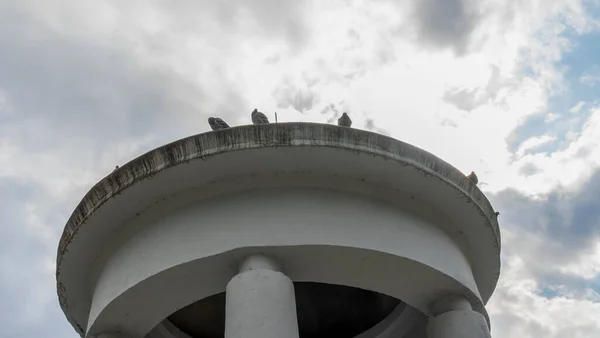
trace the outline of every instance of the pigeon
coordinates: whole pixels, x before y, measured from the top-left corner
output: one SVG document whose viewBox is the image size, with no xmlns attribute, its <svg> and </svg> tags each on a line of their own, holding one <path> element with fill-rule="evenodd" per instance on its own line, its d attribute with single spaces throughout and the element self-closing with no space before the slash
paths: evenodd
<svg viewBox="0 0 600 338">
<path fill-rule="evenodd" d="M 471 180 L 473 183 L 477 185 L 478 183 L 478 178 L 476 174 L 472 171 L 468 176 L 467 174 L 467 178 Z"/>
<path fill-rule="evenodd" d="M 338 120 L 338 126 L 349 127 L 351 127 L 352 123 L 352 121 L 345 111 L 340 118 Z"/>
<path fill-rule="evenodd" d="M 117 171 L 115 170 L 119 169 L 119 167 L 117 164 L 115 168 L 113 171 Z"/>
<path fill-rule="evenodd" d="M 267 124 L 270 122 L 269 121 L 266 115 L 260 112 L 256 109 L 254 109 L 251 115 L 252 123 L 256 125 L 261 124 Z"/>
<path fill-rule="evenodd" d="M 216 117 L 209 117 L 208 122 L 212 129 L 213 130 L 218 130 L 223 129 L 230 128 L 230 127 L 225 121 L 220 118 Z"/>
<path fill-rule="evenodd" d="M 499 212 L 495 212 L 495 216 L 498 217 L 500 213 Z"/>
</svg>

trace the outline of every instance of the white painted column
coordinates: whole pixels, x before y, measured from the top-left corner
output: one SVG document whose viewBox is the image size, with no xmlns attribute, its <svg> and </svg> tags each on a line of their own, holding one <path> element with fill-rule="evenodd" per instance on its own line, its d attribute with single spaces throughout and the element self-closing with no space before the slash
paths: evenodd
<svg viewBox="0 0 600 338">
<path fill-rule="evenodd" d="M 454 296 L 448 296 L 434 303 L 432 307 L 434 312 L 434 316 L 429 321 L 427 325 L 427 334 L 428 338 L 491 338 L 490 331 L 486 320 L 484 316 L 478 312 L 472 310 L 471 306 L 466 298 Z"/>
<path fill-rule="evenodd" d="M 240 268 L 240 273 L 231 279 L 226 288 L 226 307 L 225 338 L 299 338 L 294 287 L 292 281 L 280 271 L 280 266 L 271 258 L 260 255 L 255 255 L 246 258 Z"/>
</svg>

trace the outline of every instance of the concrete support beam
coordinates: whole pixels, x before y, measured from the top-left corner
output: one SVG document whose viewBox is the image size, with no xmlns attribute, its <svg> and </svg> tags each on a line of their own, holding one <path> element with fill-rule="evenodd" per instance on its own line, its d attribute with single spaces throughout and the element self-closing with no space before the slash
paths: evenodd
<svg viewBox="0 0 600 338">
<path fill-rule="evenodd" d="M 472 310 L 471 306 L 467 299 L 457 296 L 449 296 L 441 299 L 432 305 L 434 315 L 429 321 L 427 325 L 427 334 L 428 338 L 491 338 L 490 331 L 484 316 L 478 312 Z"/>
<path fill-rule="evenodd" d="M 294 287 L 292 281 L 280 271 L 279 265 L 272 259 L 261 255 L 255 255 L 245 259 L 240 268 L 240 273 L 231 279 L 226 288 L 226 311 L 225 338 L 299 338 Z"/>
</svg>

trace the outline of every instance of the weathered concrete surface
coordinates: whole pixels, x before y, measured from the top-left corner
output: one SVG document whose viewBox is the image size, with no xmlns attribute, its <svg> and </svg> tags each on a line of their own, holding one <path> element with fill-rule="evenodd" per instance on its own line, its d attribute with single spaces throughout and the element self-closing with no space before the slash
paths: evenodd
<svg viewBox="0 0 600 338">
<path fill-rule="evenodd" d="M 236 276 L 228 283 L 226 291 L 226 303 L 225 338 L 263 338 L 267 337 L 290 338 L 299 338 L 299 332 L 296 309 L 294 286 L 291 280 L 281 272 L 274 262 L 270 262 L 263 256 L 247 258 L 240 270 L 240 274 Z"/>
<path fill-rule="evenodd" d="M 324 147 L 349 150 L 362 154 L 368 154 L 396 162 L 402 166 L 409 166 L 420 171 L 429 179 L 454 189 L 457 195 L 473 204 L 482 220 L 480 226 L 489 228 L 495 239 L 493 245 L 498 254 L 497 265 L 491 268 L 497 272 L 490 279 L 498 280 L 499 269 L 500 238 L 497 221 L 492 207 L 481 191 L 458 170 L 431 154 L 413 146 L 385 136 L 360 130 L 321 124 L 303 123 L 283 123 L 277 124 L 244 126 L 196 135 L 174 142 L 151 151 L 126 164 L 103 179 L 88 192 L 74 211 L 66 225 L 59 244 L 57 259 L 57 288 L 61 306 L 74 327 L 83 334 L 82 323 L 75 322 L 69 313 L 67 303 L 67 291 L 60 281 L 61 262 L 73 239 L 80 231 L 85 230 L 88 219 L 108 201 L 138 183 L 152 178 L 166 169 L 195 160 L 208 160 L 213 156 L 240 151 L 245 149 L 311 147 Z M 487 289 L 483 298 L 487 299 L 491 291 Z"/>
<path fill-rule="evenodd" d="M 197 159 L 201 159 L 221 153 L 239 150 L 266 147 L 320 146 L 346 148 L 390 158 L 419 168 L 425 173 L 456 187 L 479 206 L 482 212 L 489 218 L 491 227 L 497 235 L 500 248 L 500 236 L 494 210 L 485 196 L 464 174 L 449 164 L 430 153 L 406 143 L 386 136 L 366 131 L 323 124 L 303 123 L 280 123 L 276 124 L 245 126 L 200 134 L 179 140 L 153 150 L 131 161 L 113 172 L 98 183 L 86 194 L 69 219 L 65 227 L 59 243 L 57 262 L 60 264 L 61 257 L 71 239 L 85 222 L 85 219 L 110 198 L 139 181 L 146 179 L 166 168 Z"/>
</svg>

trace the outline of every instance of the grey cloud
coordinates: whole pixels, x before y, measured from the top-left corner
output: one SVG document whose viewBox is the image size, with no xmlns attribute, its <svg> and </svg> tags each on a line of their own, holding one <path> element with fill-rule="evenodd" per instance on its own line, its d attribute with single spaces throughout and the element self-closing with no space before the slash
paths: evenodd
<svg viewBox="0 0 600 338">
<path fill-rule="evenodd" d="M 539 296 L 551 298 L 545 290 L 557 289 L 559 294 L 565 297 L 597 302 L 597 294 L 590 290 L 600 291 L 600 276 L 590 279 L 573 274 L 563 268 L 572 263 L 584 263 L 584 255 L 593 253 L 600 238 L 600 171 L 599 169 L 577 192 L 568 192 L 559 188 L 542 198 L 529 198 L 513 190 L 506 190 L 498 194 L 489 196 L 496 210 L 500 211 L 499 220 L 501 231 L 512 235 L 503 237 L 503 265 L 506 266 L 507 256 L 518 257 L 519 275 L 504 277 L 506 286 L 497 288 L 493 297 L 495 312 L 492 316 L 495 335 L 510 337 L 524 336 L 539 337 L 544 336 L 561 337 L 571 335 L 588 336 L 598 328 L 591 323 L 580 322 L 572 324 L 560 331 L 550 332 L 543 322 L 514 317 L 512 314 L 534 308 L 534 298 L 528 294 L 510 286 L 511 279 L 523 278 L 528 279 L 533 278 L 537 284 Z"/>
<path fill-rule="evenodd" d="M 132 50 L 140 46 L 159 54 L 169 50 L 175 42 L 169 40 L 175 35 L 207 34 L 208 29 L 227 41 L 240 42 L 239 32 L 263 36 L 267 39 L 284 39 L 295 53 L 305 48 L 313 32 L 307 19 L 311 11 L 305 1 L 260 0 L 256 1 L 116 1 L 123 18 L 136 16 L 136 4 L 155 6 L 161 14 L 170 18 L 170 32 L 136 36 L 134 41 L 122 38 L 136 29 L 123 21 L 123 31 L 110 33 L 103 40 L 91 35 L 56 30 L 31 16 L 26 1 L 0 2 L 0 133 L 0 137 L 10 137 L 23 151 L 52 153 L 63 161 L 86 162 L 85 166 L 96 169 L 100 155 L 111 154 L 121 143 L 131 139 L 152 138 L 149 148 L 183 136 L 207 130 L 206 119 L 207 115 L 218 115 L 233 123 L 242 115 L 246 117 L 251 108 L 236 90 L 235 83 L 219 78 L 215 87 L 206 84 L 202 78 L 197 84 L 167 68 L 145 62 Z M 3 299 L 0 303 L 0 337 L 32 337 L 67 338 L 77 336 L 63 316 L 56 301 L 54 279 L 40 267 L 46 259 L 54 260 L 60 231 L 72 208 L 85 191 L 78 191 L 57 201 L 40 187 L 14 179 L 0 178 L 0 238 L 6 239 L 0 247 L 0 287 Z M 520 243 L 522 252 L 530 251 L 546 255 L 566 252 L 569 259 L 576 259 L 576 253 L 590 247 L 591 238 L 598 238 L 591 220 L 595 214 L 593 198 L 600 190 L 597 186 L 590 186 L 576 198 L 569 198 L 556 193 L 554 199 L 546 203 L 532 201 L 513 192 L 505 192 L 497 196 L 502 226 L 513 227 L 524 226 L 526 232 L 548 238 L 550 248 L 529 250 L 525 242 Z M 482 19 L 461 0 L 443 1 L 426 0 L 422 3 L 415 0 L 419 35 L 424 43 L 463 52 L 467 49 L 472 32 Z M 314 108 L 317 104 L 312 91 L 291 86 L 280 91 L 281 102 L 301 111 Z M 26 205 L 42 207 L 40 212 L 54 239 L 47 241 L 27 231 L 24 223 L 29 215 Z M 564 202 L 567 206 L 564 225 L 557 219 L 538 219 L 537 214 L 559 207 Z M 343 102 L 328 106 L 322 113 L 331 124 L 348 107 Z M 258 30 L 249 32 L 242 25 L 244 16 L 249 16 L 259 23 Z M 383 47 L 379 56 L 385 63 L 392 55 Z M 570 209 L 588 215 L 577 219 L 568 213 Z M 227 42 L 213 46 L 228 54 Z M 214 74 L 225 73 L 222 65 L 214 65 Z M 367 128 L 376 128 L 375 121 L 366 119 Z M 556 235 L 568 238 L 565 243 L 556 240 Z M 528 264 L 535 265 L 534 256 L 528 256 Z M 45 175 L 44 168 L 39 168 L 40 177 Z M 95 13 L 80 13 L 84 18 Z"/>
<path fill-rule="evenodd" d="M 451 127 L 452 128 L 456 128 L 457 126 L 457 124 L 453 121 L 449 119 L 444 119 L 439 123 L 443 126 Z"/>
<path fill-rule="evenodd" d="M 343 101 L 336 103 L 330 103 L 326 105 L 320 110 L 320 114 L 326 118 L 325 123 L 332 124 L 337 123 L 337 119 L 341 116 L 343 112 L 349 113 L 347 104 Z"/>
<path fill-rule="evenodd" d="M 217 22 L 220 28 L 228 32 L 244 32 L 248 34 L 253 33 L 263 38 L 275 37 L 285 39 L 290 49 L 297 52 L 305 47 L 312 33 L 312 29 L 308 22 L 310 13 L 309 2 L 302 0 L 262 0 L 246 1 L 242 0 L 220 1 L 201 0 L 201 1 L 186 0 L 174 2 L 154 2 L 161 12 L 167 13 L 177 26 L 185 30 L 192 29 L 201 29 L 205 24 L 200 17 Z M 258 23 L 258 31 L 252 32 L 247 27 L 243 26 L 245 16 L 249 16 Z"/>
<path fill-rule="evenodd" d="M 141 129 L 157 123 L 155 117 L 160 117 L 161 113 L 167 115 L 172 93 L 169 87 L 175 84 L 173 79 L 157 73 L 149 74 L 141 72 L 134 59 L 129 58 L 118 46 L 96 46 L 94 42 L 74 39 L 49 32 L 42 41 L 33 42 L 24 32 L 32 27 L 39 29 L 46 28 L 42 23 L 28 21 L 29 17 L 21 17 L 2 24 L 1 28 L 16 26 L 15 21 L 20 21 L 16 36 L 5 29 L 0 29 L 0 43 L 3 47 L 0 51 L 0 86 L 7 94 L 8 100 L 13 108 L 18 114 L 12 122 L 41 120 L 51 132 L 61 131 L 66 138 L 84 138 L 93 134 L 101 134 L 99 128 L 103 126 L 108 139 L 130 133 L 139 134 Z M 27 135 L 21 141 L 32 140 L 34 135 Z"/>
<path fill-rule="evenodd" d="M 337 109 L 335 104 L 331 103 L 322 108 L 320 112 L 323 116 L 327 117 L 327 123 L 331 123 L 337 119 L 342 113 Z"/>
<path fill-rule="evenodd" d="M 582 158 L 582 159 L 589 158 L 589 156 L 593 151 L 595 147 L 595 146 L 590 145 L 586 145 L 578 150 L 575 154 L 575 157 Z"/>
<path fill-rule="evenodd" d="M 480 24 L 485 18 L 485 14 L 480 8 L 481 2 L 471 0 L 432 0 L 410 1 L 398 1 L 390 0 L 404 10 L 409 9 L 408 22 L 403 22 L 396 28 L 396 33 L 402 35 L 410 34 L 422 48 L 439 50 L 449 49 L 459 56 L 465 54 L 471 48 L 474 33 Z"/>
<path fill-rule="evenodd" d="M 151 64 L 140 58 L 135 49 L 119 32 L 107 32 L 102 38 L 86 33 L 86 27 L 69 27 L 75 31 L 59 30 L 31 14 L 28 2 L 0 3 L 0 87 L 2 105 L 0 116 L 0 141 L 8 140 L 28 157 L 38 154 L 49 154 L 70 169 L 85 167 L 97 173 L 102 158 L 113 156 L 122 143 L 149 138 L 148 148 L 185 136 L 208 130 L 206 117 L 215 113 L 234 121 L 246 104 L 234 85 L 223 78 L 211 79 L 210 86 L 203 82 L 193 83 L 166 67 Z M 0 337 L 34 337 L 65 338 L 78 336 L 65 319 L 58 305 L 54 276 L 50 266 L 55 259 L 60 232 L 72 208 L 85 191 L 70 191 L 68 196 L 52 196 L 39 184 L 15 178 L 0 177 L 0 237 L 4 241 L 0 247 L 0 287 L 2 294 L 0 305 Z M 136 42 L 146 47 L 165 45 L 160 36 L 140 36 Z M 44 166 L 36 167 L 40 180 L 51 180 Z M 42 223 L 32 227 L 27 224 L 34 215 Z M 214 65 L 214 74 L 223 73 L 220 65 Z M 15 164 L 8 161 L 0 164 L 9 168 Z M 79 13 L 84 17 L 95 13 Z M 35 207 L 35 215 L 29 208 Z"/>
<path fill-rule="evenodd" d="M 552 332 L 551 329 L 537 322 L 527 320 L 524 326 L 523 318 L 511 308 L 503 309 L 502 314 L 496 314 L 492 316 L 493 324 L 492 328 L 494 336 L 503 337 L 549 337 Z M 510 298 L 510 295 L 507 295 L 505 290 L 497 289 L 494 297 L 503 298 L 503 299 Z M 528 301 L 527 300 L 515 298 L 515 299 L 505 301 L 517 304 L 521 304 Z"/>
<path fill-rule="evenodd" d="M 422 0 L 418 1 L 412 0 L 382 0 L 390 2 L 400 7 L 403 13 L 408 12 L 406 20 L 398 24 L 393 30 L 394 34 L 412 38 L 416 44 L 425 49 L 436 50 L 452 50 L 456 56 L 460 56 L 482 47 L 487 38 L 487 34 L 495 34 L 509 26 L 519 17 L 519 13 L 529 10 L 536 10 L 525 2 L 508 1 L 498 4 L 492 9 L 487 1 L 467 0 Z M 493 20 L 498 26 L 497 31 L 486 33 L 479 30 L 480 26 L 488 20 Z"/>
<path fill-rule="evenodd" d="M 377 44 L 375 48 L 375 55 L 377 56 L 378 62 L 382 65 L 389 64 L 397 61 L 398 59 L 392 42 L 386 39 L 380 39 Z"/>
<path fill-rule="evenodd" d="M 565 306 L 563 311 L 566 316 L 552 319 L 565 321 L 560 329 L 547 326 L 548 317 L 536 312 L 538 307 L 546 305 L 555 306 L 568 303 L 562 300 L 551 303 L 544 304 L 535 300 L 531 295 L 509 287 L 496 288 L 492 301 L 496 310 L 491 314 L 492 324 L 492 332 L 495 337 L 592 337 L 597 336 L 598 327 L 594 321 L 572 320 L 573 314 L 569 312 L 569 308 Z"/>
<path fill-rule="evenodd" d="M 485 87 L 478 87 L 474 89 L 465 89 L 457 88 L 449 90 L 443 95 L 443 100 L 453 105 L 459 109 L 469 112 L 485 104 L 495 101 L 503 88 L 510 88 L 514 87 L 515 83 L 509 80 L 503 79 L 497 66 L 491 66 L 492 74 Z"/>
<path fill-rule="evenodd" d="M 490 196 L 495 208 L 500 211 L 499 221 L 502 228 L 515 233 L 519 233 L 518 237 L 512 240 L 509 250 L 522 258 L 527 266 L 527 270 L 540 278 L 549 278 L 553 276 L 560 276 L 558 268 L 578 260 L 585 254 L 590 254 L 600 240 L 600 181 L 600 169 L 575 193 L 557 189 L 541 200 L 529 198 L 513 190 L 509 190 Z"/>
<path fill-rule="evenodd" d="M 365 128 L 368 130 L 375 132 L 380 134 L 389 136 L 389 133 L 385 130 L 377 126 L 374 119 L 370 118 L 366 118 Z"/>
<path fill-rule="evenodd" d="M 280 85 L 273 91 L 272 95 L 275 99 L 277 103 L 277 107 L 285 109 L 291 106 L 296 110 L 300 112 L 303 112 L 307 110 L 311 110 L 315 101 L 315 95 L 310 88 L 298 88 L 288 80 L 284 79 Z"/>
<path fill-rule="evenodd" d="M 341 115 L 340 111 L 337 109 L 335 104 L 331 103 L 331 104 L 326 105 L 320 112 L 321 115 L 325 115 L 331 117 L 339 115 Z"/>
<path fill-rule="evenodd" d="M 482 19 L 482 15 L 477 11 L 478 9 L 471 1 L 463 0 L 423 0 L 421 1 L 414 1 L 414 8 L 415 22 L 419 39 L 426 44 L 441 47 L 449 47 L 455 50 L 456 54 L 463 54 L 468 49 L 472 33 Z"/>
<path fill-rule="evenodd" d="M 470 90 L 466 89 L 454 89 L 446 92 L 443 97 L 443 100 L 451 104 L 452 104 L 460 110 L 469 111 L 469 112 L 479 106 L 481 101 L 477 96 L 478 92 L 478 89 L 474 89 Z"/>
<path fill-rule="evenodd" d="M 519 173 L 525 176 L 530 176 L 535 174 L 541 172 L 541 168 L 538 167 L 534 164 L 530 163 L 526 163 L 519 169 Z"/>
<path fill-rule="evenodd" d="M 78 336 L 64 317 L 57 304 L 54 277 L 53 273 L 47 270 L 44 263 L 54 261 L 58 239 L 58 233 L 55 240 L 48 241 L 32 232 L 43 230 L 26 224 L 24 220 L 31 216 L 31 211 L 25 207 L 29 204 L 45 203 L 53 211 L 45 215 L 46 222 L 62 221 L 60 213 L 39 188 L 19 179 L 0 178 L 0 236 L 3 240 L 0 250 L 0 288 L 2 292 L 2 302 L 0 302 L 0 337 L 25 337 L 74 338 Z"/>
<path fill-rule="evenodd" d="M 22 4 L 2 9 L 0 16 L 0 85 L 6 105 L 15 113 L 6 115 L 0 126 L 0 135 L 11 137 L 12 141 L 24 147 L 39 151 L 77 146 L 106 152 L 124 140 L 149 138 L 154 146 L 179 137 L 207 130 L 206 117 L 217 113 L 231 121 L 247 105 L 227 78 L 211 78 L 211 85 L 220 84 L 209 89 L 207 82 L 193 83 L 166 67 L 151 64 L 135 55 L 130 43 L 116 32 L 104 39 L 87 39 L 85 34 L 68 34 L 58 31 L 34 18 Z M 138 43 L 150 46 L 162 37 L 141 37 Z M 224 73 L 219 70 L 222 65 L 213 65 L 214 74 Z"/>
<path fill-rule="evenodd" d="M 354 28 L 350 28 L 346 34 L 350 39 L 353 42 L 343 50 L 349 54 L 346 55 L 352 55 L 353 50 L 362 48 L 366 45 L 370 47 L 369 56 L 365 59 L 354 60 L 351 64 L 351 71 L 345 75 L 346 78 L 351 79 L 363 75 L 370 68 L 374 65 L 378 67 L 398 61 L 394 45 L 387 35 L 383 34 L 375 36 L 370 36 L 366 37 L 362 32 Z"/>
</svg>

